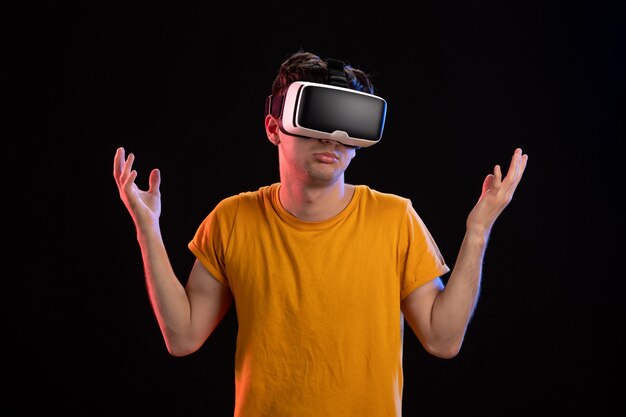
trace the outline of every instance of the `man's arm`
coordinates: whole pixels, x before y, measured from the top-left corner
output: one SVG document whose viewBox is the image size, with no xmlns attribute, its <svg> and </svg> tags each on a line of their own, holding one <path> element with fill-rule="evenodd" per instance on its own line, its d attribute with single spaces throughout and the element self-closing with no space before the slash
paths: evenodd
<svg viewBox="0 0 626 417">
<path fill-rule="evenodd" d="M 479 294 L 482 276 L 482 267 L 486 247 L 492 227 L 499 215 L 510 202 L 526 167 L 528 156 L 523 154 L 520 148 L 515 150 L 506 178 L 502 179 L 501 168 L 496 164 L 493 174 L 489 174 L 484 181 L 481 196 L 466 220 L 466 233 L 462 242 L 456 262 L 447 283 L 444 288 L 442 281 L 438 278 L 416 289 L 402 301 L 402 309 L 407 321 L 426 350 L 438 357 L 451 358 L 457 355 L 460 349 L 469 323 L 475 309 Z"/>
<path fill-rule="evenodd" d="M 150 300 L 168 350 L 173 356 L 184 356 L 192 353 L 200 348 L 220 322 L 230 307 L 233 298 L 229 287 L 224 285 L 214 278 L 202 263 L 196 259 L 185 287 L 181 283 L 175 275 L 173 271 L 160 236 L 151 236 L 147 234 L 138 234 L 144 265 L 146 283 Z"/>
<path fill-rule="evenodd" d="M 120 195 L 134 222 L 143 260 L 146 284 L 150 300 L 168 350 L 172 355 L 181 356 L 192 353 L 201 346 L 224 316 L 232 301 L 232 296 L 229 288 L 219 283 L 199 261 L 195 262 L 185 288 L 181 283 L 173 271 L 161 234 L 159 220 L 161 211 L 160 182 L 160 172 L 155 168 L 150 174 L 148 191 L 140 190 L 135 183 L 137 172 L 131 168 L 135 158 L 131 152 L 126 159 L 124 148 L 119 148 L 115 154 L 113 174 L 117 184 Z"/>
</svg>

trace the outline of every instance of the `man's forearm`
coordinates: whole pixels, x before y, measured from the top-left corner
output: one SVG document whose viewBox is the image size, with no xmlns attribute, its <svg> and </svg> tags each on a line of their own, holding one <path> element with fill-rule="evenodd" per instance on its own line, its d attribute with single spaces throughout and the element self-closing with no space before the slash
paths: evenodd
<svg viewBox="0 0 626 417">
<path fill-rule="evenodd" d="M 169 347 L 171 340 L 189 328 L 190 318 L 190 310 L 189 301 L 185 289 L 173 271 L 169 258 L 160 233 L 157 228 L 144 232 L 138 232 L 137 236 L 143 259 L 146 285 L 150 301 L 166 343 Z"/>
<path fill-rule="evenodd" d="M 444 289 L 435 300 L 432 313 L 432 328 L 437 340 L 444 341 L 448 344 L 452 344 L 460 348 L 469 322 L 473 314 L 479 297 L 482 274 L 482 265 L 489 235 L 482 231 L 468 229 L 463 239 L 455 265 Z"/>
</svg>

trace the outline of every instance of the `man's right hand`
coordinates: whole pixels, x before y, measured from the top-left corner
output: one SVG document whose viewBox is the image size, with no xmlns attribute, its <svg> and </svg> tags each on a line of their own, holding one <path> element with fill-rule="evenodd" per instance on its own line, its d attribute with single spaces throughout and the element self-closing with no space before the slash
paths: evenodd
<svg viewBox="0 0 626 417">
<path fill-rule="evenodd" d="M 149 189 L 146 191 L 139 189 L 135 182 L 137 176 L 137 172 L 131 168 L 135 159 L 134 154 L 130 153 L 126 159 L 124 147 L 117 148 L 114 160 L 113 175 L 115 179 L 121 198 L 132 217 L 138 230 L 157 226 L 161 212 L 160 177 L 160 171 L 156 168 L 151 171 L 149 179 Z"/>
</svg>

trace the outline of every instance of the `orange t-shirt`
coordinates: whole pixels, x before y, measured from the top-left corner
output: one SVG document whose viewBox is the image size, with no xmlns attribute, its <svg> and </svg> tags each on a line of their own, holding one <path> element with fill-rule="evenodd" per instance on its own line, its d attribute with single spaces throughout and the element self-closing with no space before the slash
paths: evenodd
<svg viewBox="0 0 626 417">
<path fill-rule="evenodd" d="M 235 299 L 238 327 L 235 361 L 235 417 L 323 416 L 327 417 L 400 416 L 403 384 L 402 355 L 404 321 L 400 306 L 401 300 L 417 287 L 449 271 L 432 237 L 408 199 L 376 191 L 364 185 L 357 185 L 351 202 L 341 213 L 323 222 L 304 222 L 289 214 L 281 205 L 278 198 L 279 182 L 252 192 L 246 192 L 222 200 L 200 225 L 188 247 L 218 281 L 230 287 Z"/>
</svg>

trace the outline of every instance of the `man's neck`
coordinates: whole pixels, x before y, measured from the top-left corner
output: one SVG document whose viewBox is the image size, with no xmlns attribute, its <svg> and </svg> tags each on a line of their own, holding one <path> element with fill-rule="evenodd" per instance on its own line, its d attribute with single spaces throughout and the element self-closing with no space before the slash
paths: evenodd
<svg viewBox="0 0 626 417">
<path fill-rule="evenodd" d="M 280 201 L 284 209 L 296 217 L 304 221 L 313 222 L 317 222 L 326 220 L 340 213 L 350 202 L 354 193 L 354 186 L 349 184 L 345 184 L 342 179 L 337 181 L 332 186 L 318 187 L 308 186 L 300 184 L 293 184 L 281 182 L 281 187 L 279 193 Z"/>
</svg>

